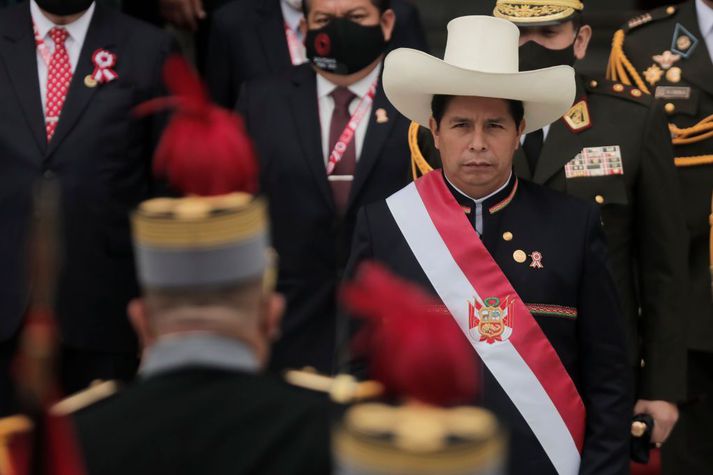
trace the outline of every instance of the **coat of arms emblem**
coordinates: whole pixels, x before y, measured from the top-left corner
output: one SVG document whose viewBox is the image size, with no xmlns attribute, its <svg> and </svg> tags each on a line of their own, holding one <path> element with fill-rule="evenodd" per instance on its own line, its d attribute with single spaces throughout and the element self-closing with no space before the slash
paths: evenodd
<svg viewBox="0 0 713 475">
<path fill-rule="evenodd" d="M 514 303 L 508 296 L 502 304 L 500 299 L 496 297 L 490 297 L 483 300 L 482 304 L 476 299 L 475 304 L 468 302 L 469 312 L 469 321 L 470 335 L 475 341 L 484 342 L 491 344 L 507 340 L 511 335 L 514 316 Z"/>
</svg>

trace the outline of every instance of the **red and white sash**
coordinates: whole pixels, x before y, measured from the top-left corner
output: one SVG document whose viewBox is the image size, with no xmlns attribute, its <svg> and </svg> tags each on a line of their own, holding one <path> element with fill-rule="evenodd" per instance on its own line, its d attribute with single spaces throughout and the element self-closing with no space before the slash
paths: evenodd
<svg viewBox="0 0 713 475">
<path fill-rule="evenodd" d="M 585 407 L 576 387 L 551 344 L 498 265 L 478 237 L 446 185 L 440 171 L 424 176 L 387 199 L 387 205 L 403 235 L 435 290 L 473 347 L 527 422 L 560 475 L 576 475 L 579 471 L 585 428 Z"/>
</svg>

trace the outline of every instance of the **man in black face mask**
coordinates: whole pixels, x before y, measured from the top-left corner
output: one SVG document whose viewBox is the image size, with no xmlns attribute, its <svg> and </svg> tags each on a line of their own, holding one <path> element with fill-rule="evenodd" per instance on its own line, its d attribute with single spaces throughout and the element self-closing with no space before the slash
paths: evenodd
<svg viewBox="0 0 713 475">
<path fill-rule="evenodd" d="M 675 403 L 684 397 L 684 362 L 681 296 L 686 295 L 686 229 L 680 213 L 680 200 L 672 147 L 664 113 L 650 98 L 637 89 L 597 78 L 586 78 L 580 75 L 577 79 L 577 95 L 571 110 L 559 121 L 522 137 L 522 147 L 515 153 L 514 170 L 518 176 L 599 204 L 609 245 L 609 262 L 627 319 L 630 364 L 637 377 L 635 414 L 648 414 L 655 420 L 652 443 L 662 444 L 666 439 L 679 416 Z M 520 70 L 530 70 L 559 65 L 571 65 L 585 57 L 593 29 L 582 21 L 582 3 L 577 0 L 565 0 L 552 3 L 498 0 L 493 15 L 513 21 L 520 29 Z M 415 163 L 421 174 L 431 167 L 419 157 L 424 154 L 431 164 L 439 161 L 428 147 L 424 133 L 419 133 L 421 150 L 415 150 Z"/>
<path fill-rule="evenodd" d="M 336 311 L 335 295 L 348 254 L 357 210 L 363 205 L 388 196 L 407 182 L 408 156 L 407 133 L 408 121 L 395 110 L 385 97 L 380 82 L 382 60 L 393 31 L 395 17 L 388 0 L 310 0 L 305 3 L 306 18 L 302 24 L 309 63 L 293 68 L 284 76 L 247 82 L 237 104 L 257 145 L 262 167 L 262 190 L 269 200 L 273 245 L 279 256 L 278 290 L 288 299 L 282 327 L 282 338 L 273 350 L 272 368 L 311 366 L 326 373 L 333 369 Z"/>
<path fill-rule="evenodd" d="M 0 177 L 0 228 L 7 231 L 0 234 L 0 358 L 0 415 L 11 409 L 5 376 L 12 358 L 33 287 L 27 260 L 33 194 L 38 184 L 52 183 L 58 194 L 61 234 L 53 237 L 62 260 L 58 275 L 54 310 L 61 334 L 61 376 L 64 392 L 75 392 L 97 379 L 131 379 L 138 365 L 136 338 L 127 322 L 126 303 L 138 294 L 129 235 L 128 211 L 152 192 L 151 158 L 161 121 L 134 119 L 132 110 L 138 103 L 163 94 L 161 66 L 175 45 L 168 34 L 127 17 L 91 0 L 30 0 L 0 11 L 0 155 L 2 162 Z"/>
</svg>

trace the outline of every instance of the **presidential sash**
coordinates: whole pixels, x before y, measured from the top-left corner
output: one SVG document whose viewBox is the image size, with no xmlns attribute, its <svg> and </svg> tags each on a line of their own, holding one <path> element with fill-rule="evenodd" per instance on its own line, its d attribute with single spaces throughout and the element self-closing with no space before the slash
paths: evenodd
<svg viewBox="0 0 713 475">
<path fill-rule="evenodd" d="M 500 268 L 478 237 L 446 185 L 441 172 L 427 174 L 387 199 L 387 205 L 410 248 L 442 301 L 484 363 L 507 394 L 532 430 L 560 475 L 576 475 L 579 471 L 585 428 L 585 408 L 577 389 L 551 344 Z"/>
</svg>

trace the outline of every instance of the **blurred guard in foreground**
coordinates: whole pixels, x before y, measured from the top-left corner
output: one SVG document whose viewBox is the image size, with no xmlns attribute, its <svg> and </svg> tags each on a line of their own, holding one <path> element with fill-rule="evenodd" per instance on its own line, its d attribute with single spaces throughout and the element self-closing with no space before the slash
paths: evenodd
<svg viewBox="0 0 713 475">
<path fill-rule="evenodd" d="M 146 104 L 144 112 L 172 104 L 178 109 L 159 146 L 156 158 L 157 172 L 167 175 L 170 182 L 190 197 L 152 200 L 142 203 L 133 215 L 133 236 L 143 297 L 130 303 L 131 320 L 145 346 L 139 381 L 132 387 L 75 414 L 78 431 L 90 475 L 203 473 L 208 474 L 326 474 L 330 472 L 329 433 L 326 405 L 314 395 L 261 373 L 267 362 L 271 343 L 277 334 L 283 302 L 274 292 L 274 263 L 270 257 L 266 207 L 264 200 L 254 197 L 257 185 L 257 166 L 252 146 L 238 117 L 209 103 L 207 93 L 182 61 L 170 59 L 164 76 L 175 98 Z M 82 406 L 80 397 L 64 410 L 73 411 Z"/>
</svg>

